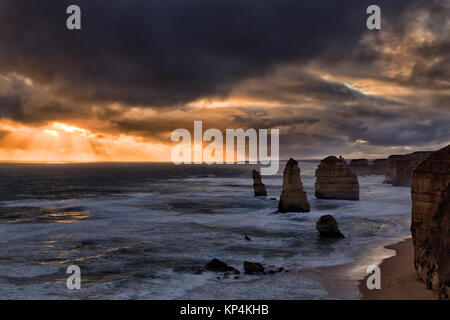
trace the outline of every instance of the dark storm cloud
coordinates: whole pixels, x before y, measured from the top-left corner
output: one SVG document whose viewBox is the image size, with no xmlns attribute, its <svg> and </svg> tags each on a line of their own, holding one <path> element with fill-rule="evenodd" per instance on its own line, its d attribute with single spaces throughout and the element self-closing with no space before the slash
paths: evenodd
<svg viewBox="0 0 450 320">
<path fill-rule="evenodd" d="M 348 103 L 370 103 L 376 105 L 402 105 L 402 101 L 396 101 L 385 97 L 370 95 L 354 88 L 349 84 L 324 79 L 305 71 L 300 70 L 288 71 L 284 67 L 281 71 L 277 72 L 250 84 L 242 83 L 233 93 L 238 95 L 242 95 L 264 100 L 273 101 L 284 104 L 297 104 L 307 99 L 309 101 L 313 100 L 323 104 Z"/>
<path fill-rule="evenodd" d="M 421 111 L 409 106 L 377 108 L 373 103 L 352 105 L 330 104 L 323 111 L 314 106 L 297 108 L 292 107 L 269 110 L 264 114 L 259 113 L 260 117 L 255 119 L 253 110 L 246 109 L 246 114 L 235 118 L 233 123 L 239 123 L 245 128 L 280 128 L 280 151 L 283 158 L 295 155 L 302 157 L 312 157 L 325 154 L 345 154 L 351 145 L 360 145 L 366 148 L 366 152 L 378 152 L 387 156 L 384 148 L 413 145 L 427 149 L 430 143 L 447 143 L 450 136 L 450 115 L 428 110 Z"/>
<path fill-rule="evenodd" d="M 357 151 L 387 155 L 385 150 L 407 146 L 430 148 L 450 141 L 449 87 L 450 69 L 448 16 L 450 12 L 448 0 L 425 1 L 393 0 L 376 1 L 382 9 L 382 31 L 367 31 L 365 10 L 373 1 L 358 0 L 336 1 L 241 0 L 107 1 L 102 0 L 54 1 L 0 0 L 0 117 L 35 125 L 54 120 L 80 124 L 93 131 L 117 134 L 126 133 L 169 144 L 170 132 L 178 128 L 192 129 L 193 120 L 203 120 L 204 128 L 280 128 L 280 150 L 282 157 L 311 157 Z M 241 105 L 217 109 L 193 107 L 190 103 L 201 98 L 216 100 L 228 97 L 243 101 Z M 68 31 L 65 26 L 67 5 L 76 3 L 82 7 L 82 31 Z M 357 80 L 369 81 L 360 88 L 374 88 L 374 93 L 357 89 Z"/>
<path fill-rule="evenodd" d="M 74 1 L 51 1 L 1 0 L 0 5 L 0 73 L 17 72 L 43 84 L 49 85 L 62 94 L 66 94 L 80 100 L 97 101 L 117 101 L 129 104 L 160 106 L 181 105 L 201 97 L 225 96 L 236 81 L 266 73 L 280 62 L 305 61 L 323 52 L 344 53 L 356 44 L 365 29 L 365 10 L 371 2 L 358 0 L 336 1 L 332 0 L 316 1 L 259 0 L 250 1 L 234 0 L 220 1 L 200 0 L 153 1 L 143 0 L 127 1 L 80 0 L 75 2 L 82 8 L 82 31 L 70 33 L 65 26 L 65 8 Z M 394 16 L 403 10 L 410 1 L 379 1 L 385 17 Z"/>
<path fill-rule="evenodd" d="M 382 32 L 376 33 L 366 33 L 367 41 L 348 51 L 348 55 L 346 59 L 332 52 L 325 52 L 318 63 L 327 67 L 331 71 L 337 71 L 341 74 L 346 74 L 352 77 L 370 78 L 414 88 L 434 90 L 448 90 L 450 86 L 450 30 L 448 26 L 448 21 L 450 14 L 450 2 L 446 0 L 420 0 L 412 2 L 400 15 L 390 17 L 383 16 L 383 23 Z M 405 64 L 409 65 L 410 71 L 403 75 L 395 72 L 385 72 L 403 68 Z"/>
<path fill-rule="evenodd" d="M 76 105 L 69 100 L 55 95 L 43 88 L 27 84 L 25 79 L 24 79 L 13 74 L 7 77 L 0 77 L 0 118 L 6 118 L 23 123 L 32 124 L 38 124 L 45 123 L 52 120 L 59 120 L 79 118 L 88 115 L 86 106 Z"/>
</svg>

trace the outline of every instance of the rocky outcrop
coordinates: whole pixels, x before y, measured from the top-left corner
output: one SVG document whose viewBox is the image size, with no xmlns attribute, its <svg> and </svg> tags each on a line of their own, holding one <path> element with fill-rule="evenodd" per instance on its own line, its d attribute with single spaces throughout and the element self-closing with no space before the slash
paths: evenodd
<svg viewBox="0 0 450 320">
<path fill-rule="evenodd" d="M 388 162 L 388 159 L 375 159 L 372 164 L 372 171 L 371 169 L 372 174 L 383 175 L 385 175 Z"/>
<path fill-rule="evenodd" d="M 354 159 L 350 161 L 349 165 L 354 174 L 359 175 L 365 175 L 370 174 L 371 167 L 370 169 L 369 163 L 367 159 Z"/>
<path fill-rule="evenodd" d="M 300 169 L 296 160 L 290 158 L 286 165 L 284 172 L 283 179 L 283 187 L 282 192 L 280 198 L 278 209 L 279 212 L 310 212 L 310 207 L 307 199 L 306 192 L 303 191 L 303 187 L 300 176 Z"/>
<path fill-rule="evenodd" d="M 267 196 L 267 194 L 265 186 L 262 182 L 261 176 L 259 172 L 255 170 L 254 169 L 252 173 L 253 181 L 253 187 L 255 196 Z"/>
<path fill-rule="evenodd" d="M 411 229 L 414 245 L 414 263 L 419 278 L 426 283 L 427 288 L 436 290 L 442 298 L 448 299 L 449 294 L 450 268 L 450 235 L 449 231 L 450 223 L 450 145 L 442 149 L 433 153 L 427 160 L 423 162 L 414 170 L 411 188 L 412 204 L 412 220 Z"/>
<path fill-rule="evenodd" d="M 329 156 L 321 161 L 315 174 L 316 178 L 315 189 L 315 196 L 319 199 L 336 199 L 355 200 L 359 200 L 359 184 L 357 176 L 352 171 L 345 161 L 333 156 Z"/>
<path fill-rule="evenodd" d="M 221 261 L 217 259 L 213 259 L 205 265 L 205 269 L 210 271 L 217 272 L 238 271 L 233 267 L 228 265 L 224 262 Z"/>
<path fill-rule="evenodd" d="M 245 261 L 243 265 L 246 274 L 265 273 L 265 269 L 260 263 L 256 263 Z"/>
<path fill-rule="evenodd" d="M 350 161 L 350 167 L 368 167 L 369 165 L 368 160 L 366 159 L 354 159 Z"/>
<path fill-rule="evenodd" d="M 336 238 L 344 238 L 344 236 L 339 230 L 337 222 L 333 216 L 329 215 L 325 215 L 320 217 L 316 224 L 316 229 L 318 230 L 321 237 Z"/>
<path fill-rule="evenodd" d="M 388 163 L 386 169 L 386 177 L 384 182 L 392 184 L 394 186 L 411 186 L 412 176 L 414 170 L 419 164 L 425 160 L 430 156 L 432 152 L 426 151 L 422 151 L 404 155 L 393 155 L 388 157 Z"/>
<path fill-rule="evenodd" d="M 395 161 L 403 156 L 401 155 L 391 155 L 388 157 L 388 161 L 386 165 L 386 170 L 384 183 L 388 184 L 392 184 L 393 178 L 395 174 Z"/>
<path fill-rule="evenodd" d="M 432 284 L 437 290 L 441 299 L 449 299 L 450 293 L 450 218 L 450 186 L 448 186 L 446 192 L 446 197 L 440 204 L 438 209 L 433 218 L 430 234 L 434 236 L 430 239 L 430 247 L 434 252 L 435 260 L 438 267 L 436 285 Z"/>
<path fill-rule="evenodd" d="M 355 159 L 351 160 L 349 165 L 351 169 L 355 174 L 359 176 L 366 175 L 386 175 L 386 168 L 388 163 L 388 159 L 376 159 L 370 162 L 366 159 Z"/>
</svg>

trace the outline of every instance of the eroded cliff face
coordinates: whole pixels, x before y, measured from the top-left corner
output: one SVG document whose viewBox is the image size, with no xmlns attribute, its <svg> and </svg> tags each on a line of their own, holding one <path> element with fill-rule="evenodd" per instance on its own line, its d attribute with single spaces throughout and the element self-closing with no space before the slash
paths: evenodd
<svg viewBox="0 0 450 320">
<path fill-rule="evenodd" d="M 350 161 L 349 166 L 354 174 L 359 176 L 366 175 L 386 175 L 386 170 L 388 159 L 377 159 L 373 160 L 370 164 L 367 159 L 354 159 Z"/>
<path fill-rule="evenodd" d="M 388 157 L 388 163 L 386 169 L 386 174 L 385 183 L 389 183 L 395 186 L 411 186 L 412 179 L 412 175 L 414 170 L 418 165 L 429 157 L 433 153 L 426 151 L 422 151 L 404 155 L 393 155 Z"/>
<path fill-rule="evenodd" d="M 255 170 L 253 170 L 252 173 L 253 180 L 253 184 L 254 192 L 255 196 L 267 196 L 267 194 L 265 186 L 262 182 L 261 176 L 259 172 Z"/>
<path fill-rule="evenodd" d="M 310 207 L 307 199 L 306 192 L 303 191 L 303 185 L 301 181 L 300 174 L 300 169 L 297 161 L 291 158 L 287 163 L 284 171 L 283 180 L 283 187 L 282 192 L 280 198 L 278 209 L 279 212 L 310 212 Z"/>
<path fill-rule="evenodd" d="M 319 199 L 336 199 L 355 200 L 359 200 L 359 184 L 357 176 L 352 171 L 345 161 L 333 156 L 329 156 L 321 161 L 315 174 L 316 178 L 315 189 L 315 196 Z"/>
<path fill-rule="evenodd" d="M 386 174 L 386 170 L 388 162 L 388 159 L 375 159 L 372 164 L 372 173 L 375 174 L 383 175 Z"/>
<path fill-rule="evenodd" d="M 440 150 L 435 152 L 425 161 L 420 164 L 414 171 L 411 189 L 412 203 L 412 220 L 411 229 L 414 245 L 414 261 L 417 272 L 419 278 L 426 283 L 427 288 L 436 290 L 442 298 L 448 299 L 449 290 L 450 238 L 449 228 L 450 224 L 450 145 Z"/>
<path fill-rule="evenodd" d="M 370 174 L 371 168 L 367 159 L 354 159 L 350 161 L 349 166 L 354 174 L 359 175 L 365 175 Z"/>
</svg>

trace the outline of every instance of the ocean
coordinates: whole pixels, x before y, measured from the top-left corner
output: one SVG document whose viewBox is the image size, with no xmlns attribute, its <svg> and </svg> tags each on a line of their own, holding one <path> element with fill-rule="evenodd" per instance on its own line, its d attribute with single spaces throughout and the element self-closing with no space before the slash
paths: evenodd
<svg viewBox="0 0 450 320">
<path fill-rule="evenodd" d="M 385 177 L 377 175 L 359 177 L 360 201 L 332 200 L 317 200 L 314 196 L 314 173 L 319 161 L 300 161 L 301 177 L 311 208 L 311 213 L 296 213 L 276 214 L 282 183 L 283 162 L 276 176 L 263 176 L 269 197 L 254 197 L 251 173 L 255 165 L 177 165 L 165 163 L 28 164 L 0 164 L 0 299 L 358 299 L 357 280 L 363 278 L 367 267 L 393 255 L 393 251 L 382 247 L 409 237 L 411 211 L 410 188 L 382 184 Z M 346 239 L 320 239 L 314 223 L 324 214 L 334 215 Z M 203 266 L 215 257 L 242 271 L 238 278 L 202 270 Z M 246 275 L 242 273 L 244 261 L 260 262 L 270 269 L 284 268 L 283 272 L 264 275 Z M 69 290 L 66 285 L 67 267 L 75 264 L 81 268 L 81 290 Z M 313 276 L 311 271 L 330 266 L 345 266 L 341 275 L 323 278 Z M 252 239 L 246 242 L 245 235 Z"/>
</svg>

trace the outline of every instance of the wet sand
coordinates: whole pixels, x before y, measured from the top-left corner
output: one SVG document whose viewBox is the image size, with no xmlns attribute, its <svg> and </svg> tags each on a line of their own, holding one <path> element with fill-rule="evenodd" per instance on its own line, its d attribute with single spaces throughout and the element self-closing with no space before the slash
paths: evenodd
<svg viewBox="0 0 450 320">
<path fill-rule="evenodd" d="M 396 251 L 396 255 L 383 261 L 380 266 L 381 274 L 381 290 L 369 290 L 366 285 L 367 276 L 364 280 L 360 280 L 359 289 L 362 294 L 362 299 L 367 300 L 434 300 L 439 298 L 436 293 L 426 289 L 425 284 L 419 281 L 414 267 L 414 258 L 412 237 L 401 242 L 385 247 L 388 249 L 392 249 Z"/>
</svg>

